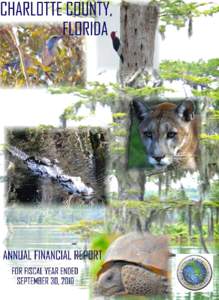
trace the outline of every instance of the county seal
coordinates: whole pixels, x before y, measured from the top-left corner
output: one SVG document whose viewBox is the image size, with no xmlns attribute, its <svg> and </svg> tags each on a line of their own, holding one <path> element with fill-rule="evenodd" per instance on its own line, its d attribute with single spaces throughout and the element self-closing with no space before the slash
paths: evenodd
<svg viewBox="0 0 219 300">
<path fill-rule="evenodd" d="M 179 264 L 177 270 L 177 276 L 178 280 L 183 287 L 191 291 L 198 291 L 204 289 L 210 282 L 212 278 L 213 273 L 211 265 L 209 261 L 204 257 L 200 255 L 187 255 Z"/>
</svg>

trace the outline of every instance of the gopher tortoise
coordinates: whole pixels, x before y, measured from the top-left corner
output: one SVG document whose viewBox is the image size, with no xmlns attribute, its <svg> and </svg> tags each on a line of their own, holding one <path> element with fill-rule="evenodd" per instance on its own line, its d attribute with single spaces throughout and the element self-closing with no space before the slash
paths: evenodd
<svg viewBox="0 0 219 300">
<path fill-rule="evenodd" d="M 105 259 L 101 269 L 97 274 L 96 293 L 103 296 L 122 295 L 155 295 L 168 293 L 169 287 L 168 280 L 169 276 L 168 271 L 168 259 L 171 255 L 168 250 L 168 243 L 166 237 L 158 236 L 154 236 L 148 233 L 143 233 L 133 232 L 120 237 L 113 242 L 107 251 Z"/>
</svg>

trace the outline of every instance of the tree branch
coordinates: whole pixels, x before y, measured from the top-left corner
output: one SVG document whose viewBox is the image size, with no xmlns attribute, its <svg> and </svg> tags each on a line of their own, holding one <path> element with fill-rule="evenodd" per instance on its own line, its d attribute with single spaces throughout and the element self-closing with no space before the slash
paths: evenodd
<svg viewBox="0 0 219 300">
<path fill-rule="evenodd" d="M 28 88 L 30 85 L 29 80 L 25 65 L 24 58 L 24 54 L 18 42 L 18 39 L 13 30 L 12 27 L 8 27 L 7 30 L 7 31 L 9 34 L 14 44 L 17 49 L 19 54 L 20 60 L 21 69 L 25 79 L 26 85 Z"/>
</svg>

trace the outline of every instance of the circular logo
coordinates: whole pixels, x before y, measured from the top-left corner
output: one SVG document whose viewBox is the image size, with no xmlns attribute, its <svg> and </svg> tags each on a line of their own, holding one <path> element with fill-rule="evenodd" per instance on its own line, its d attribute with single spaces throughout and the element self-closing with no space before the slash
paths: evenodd
<svg viewBox="0 0 219 300">
<path fill-rule="evenodd" d="M 177 275 L 178 279 L 182 286 L 189 290 L 196 291 L 200 290 L 206 287 L 210 282 L 212 278 L 212 269 L 211 265 L 206 258 L 203 257 L 199 255 L 189 255 L 182 260 L 178 266 L 177 271 Z"/>
</svg>

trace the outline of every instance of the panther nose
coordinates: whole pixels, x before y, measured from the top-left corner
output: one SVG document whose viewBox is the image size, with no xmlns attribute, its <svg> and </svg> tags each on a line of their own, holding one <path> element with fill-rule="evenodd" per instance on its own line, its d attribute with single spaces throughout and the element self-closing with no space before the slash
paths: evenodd
<svg viewBox="0 0 219 300">
<path fill-rule="evenodd" d="M 161 161 L 165 156 L 165 155 L 161 156 L 153 156 L 153 157 L 156 161 L 160 163 Z"/>
</svg>

